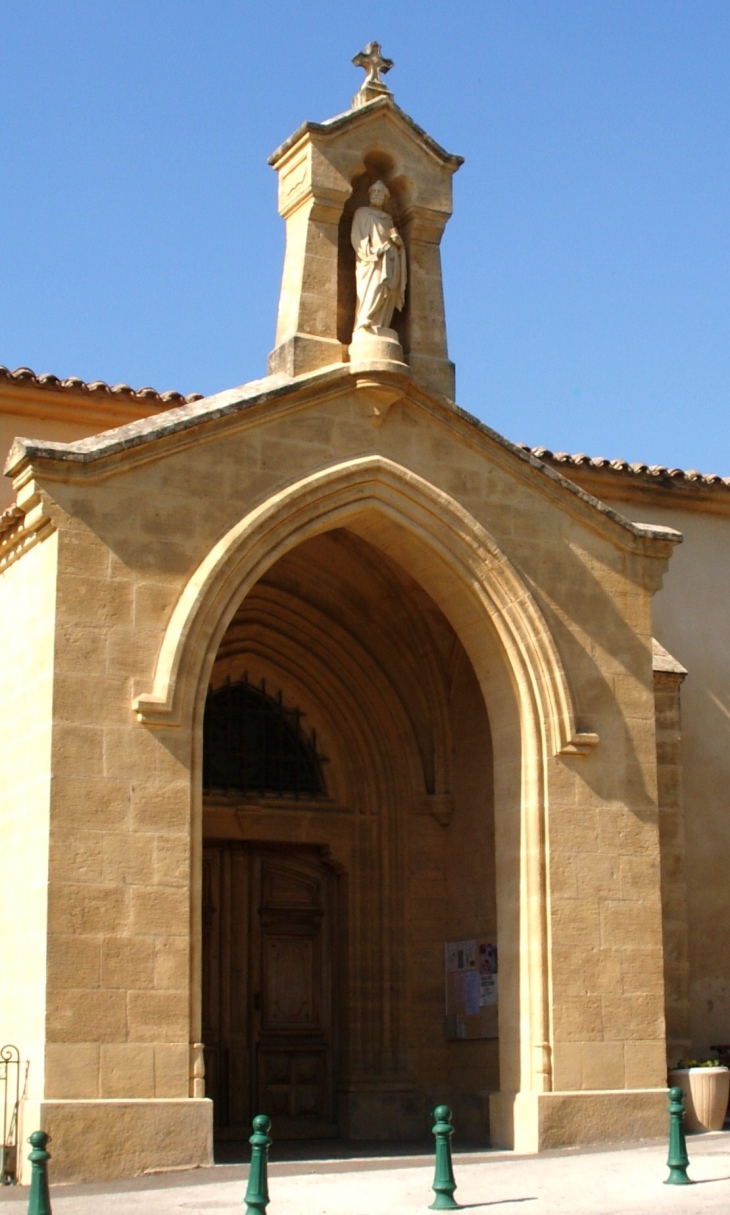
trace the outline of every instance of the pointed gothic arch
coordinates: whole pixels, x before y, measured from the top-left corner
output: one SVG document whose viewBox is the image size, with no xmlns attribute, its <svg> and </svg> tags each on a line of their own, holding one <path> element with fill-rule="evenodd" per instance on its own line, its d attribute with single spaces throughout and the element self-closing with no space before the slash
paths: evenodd
<svg viewBox="0 0 730 1215">
<path fill-rule="evenodd" d="M 304 541 L 333 528 L 346 527 L 396 559 L 430 594 L 452 625 L 470 657 L 492 722 L 495 748 L 495 816 L 499 872 L 497 893 L 500 921 L 500 1070 L 503 1093 L 548 1092 L 552 1083 L 548 992 L 550 971 L 546 924 L 545 839 L 547 767 L 557 755 L 582 753 L 596 738 L 577 734 L 570 692 L 558 651 L 545 620 L 524 581 L 482 525 L 452 497 L 409 470 L 381 456 L 368 456 L 315 471 L 255 505 L 210 551 L 188 581 L 169 620 L 159 655 L 152 690 L 133 701 L 138 720 L 149 727 L 175 727 L 190 735 L 192 773 L 201 771 L 202 717 L 209 677 L 219 644 L 241 601 L 275 561 Z M 202 822 L 202 798 L 193 790 L 193 824 Z M 193 1031 L 198 1020 L 199 992 L 191 991 Z M 199 970 L 194 948 L 192 974 Z M 193 923 L 199 920 L 199 908 L 193 907 Z"/>
</svg>

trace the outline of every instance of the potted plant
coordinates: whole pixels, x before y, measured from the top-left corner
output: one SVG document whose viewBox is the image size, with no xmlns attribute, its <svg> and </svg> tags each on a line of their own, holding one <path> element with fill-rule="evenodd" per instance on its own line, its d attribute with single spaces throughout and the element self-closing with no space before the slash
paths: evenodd
<svg viewBox="0 0 730 1215">
<path fill-rule="evenodd" d="M 679 1060 L 677 1067 L 669 1071 L 669 1086 L 678 1085 L 684 1091 L 685 1107 L 685 1129 L 690 1132 L 703 1132 L 722 1129 L 727 1109 L 730 1092 L 730 1070 L 715 1058 L 701 1061 L 694 1059 L 684 1058 Z"/>
</svg>

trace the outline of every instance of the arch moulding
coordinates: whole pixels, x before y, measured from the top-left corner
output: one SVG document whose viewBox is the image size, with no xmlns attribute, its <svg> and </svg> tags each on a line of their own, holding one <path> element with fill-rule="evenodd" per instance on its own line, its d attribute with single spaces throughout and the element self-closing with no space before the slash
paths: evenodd
<svg viewBox="0 0 730 1215">
<path fill-rule="evenodd" d="M 417 580 L 446 614 L 471 660 L 490 715 L 493 710 L 504 761 L 495 767 L 495 817 L 497 824 L 497 895 L 500 959 L 500 1088 L 508 1106 L 514 1097 L 532 1097 L 525 1132 L 509 1131 L 506 1139 L 534 1151 L 537 1143 L 536 1096 L 552 1089 L 545 835 L 549 757 L 585 754 L 598 737 L 577 734 L 570 692 L 560 657 L 544 618 L 523 580 L 483 526 L 450 496 L 399 464 L 377 455 L 328 466 L 291 483 L 255 506 L 215 544 L 186 583 L 166 627 L 151 691 L 132 702 L 139 721 L 149 727 L 182 727 L 190 736 L 191 773 L 195 770 L 205 693 L 219 644 L 240 603 L 272 564 L 306 539 L 335 528 L 348 528 L 383 549 Z M 192 985 L 191 1010 L 193 1035 L 199 1032 L 199 986 Z M 200 918 L 193 892 L 193 923 Z M 193 973 L 200 971 L 193 947 Z"/>
<path fill-rule="evenodd" d="M 356 525 L 357 516 L 367 513 L 384 515 L 435 551 L 479 600 L 500 640 L 520 706 L 520 719 L 526 724 L 525 709 L 549 754 L 585 754 L 598 742 L 596 735 L 577 732 L 572 700 L 562 663 L 543 616 L 523 580 L 483 526 L 454 499 L 413 472 L 377 454 L 329 466 L 288 485 L 252 509 L 217 542 L 189 578 L 170 617 L 160 650 L 151 691 L 135 697 L 132 705 L 139 721 L 151 727 L 175 727 L 191 722 L 202 673 L 208 673 L 219 642 L 241 600 L 269 567 L 304 540 L 332 528 Z"/>
</svg>

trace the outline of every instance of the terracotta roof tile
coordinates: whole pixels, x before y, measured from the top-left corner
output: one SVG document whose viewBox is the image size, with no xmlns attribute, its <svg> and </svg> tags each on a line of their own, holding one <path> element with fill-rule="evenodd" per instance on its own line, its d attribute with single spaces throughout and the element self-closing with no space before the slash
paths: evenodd
<svg viewBox="0 0 730 1215">
<path fill-rule="evenodd" d="M 46 389 L 57 392 L 82 393 L 97 396 L 108 396 L 157 402 L 164 406 L 173 406 L 178 404 L 189 403 L 202 399 L 202 394 L 190 394 L 186 396 L 174 391 L 159 392 L 153 388 L 148 386 L 136 389 L 125 383 L 111 385 L 99 380 L 88 383 L 77 377 L 62 379 L 50 373 L 37 374 L 27 367 L 20 367 L 12 370 L 0 364 L 0 388 L 3 383 Z"/>
<path fill-rule="evenodd" d="M 648 465 L 640 462 L 632 463 L 618 459 L 610 460 L 604 457 L 590 457 L 584 453 L 570 454 L 562 451 L 554 452 L 544 446 L 532 447 L 518 442 L 517 447 L 544 462 L 554 465 L 560 465 L 569 477 L 569 469 L 588 466 L 624 476 L 648 478 L 658 481 L 667 480 L 707 486 L 715 486 L 730 490 L 730 477 L 721 477 L 714 473 L 705 474 L 693 469 L 668 468 L 660 465 Z"/>
<path fill-rule="evenodd" d="M 48 390 L 54 392 L 81 393 L 96 397 L 106 396 L 134 400 L 155 402 L 164 407 L 188 404 L 204 399 L 203 394 L 194 393 L 186 395 L 171 390 L 160 392 L 149 386 L 136 389 L 125 383 L 111 385 L 99 380 L 87 382 L 78 377 L 60 378 L 50 373 L 36 374 L 31 368 L 21 367 L 12 370 L 0 364 L 0 390 L 4 383 Z M 562 466 L 569 477 L 569 468 L 587 466 L 625 476 L 651 478 L 657 481 L 668 480 L 704 486 L 715 486 L 730 490 L 730 477 L 721 477 L 714 473 L 704 474 L 694 469 L 685 470 L 641 463 L 630 463 L 624 460 L 590 456 L 585 453 L 554 452 L 543 446 L 532 447 L 518 442 L 516 447 L 549 464 Z M 8 524 L 3 514 L 0 518 L 0 530 Z"/>
</svg>

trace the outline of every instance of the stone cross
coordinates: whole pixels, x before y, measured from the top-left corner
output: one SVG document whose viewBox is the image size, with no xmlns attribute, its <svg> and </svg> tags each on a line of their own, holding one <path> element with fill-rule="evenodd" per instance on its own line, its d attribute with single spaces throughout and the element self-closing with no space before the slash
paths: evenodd
<svg viewBox="0 0 730 1215">
<path fill-rule="evenodd" d="M 353 64 L 363 68 L 367 74 L 359 91 L 353 100 L 352 105 L 353 110 L 381 96 L 392 96 L 391 92 L 381 78 L 381 73 L 386 74 L 394 65 L 393 61 L 382 56 L 380 43 L 374 42 L 369 42 L 363 51 L 359 52 L 352 60 Z"/>
</svg>

